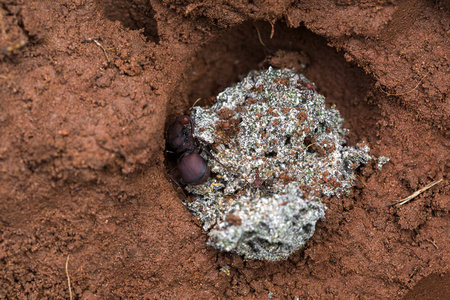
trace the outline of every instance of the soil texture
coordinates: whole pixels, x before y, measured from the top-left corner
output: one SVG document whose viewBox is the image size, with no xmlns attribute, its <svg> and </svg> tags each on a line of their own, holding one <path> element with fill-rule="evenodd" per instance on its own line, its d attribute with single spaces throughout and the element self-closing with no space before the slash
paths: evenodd
<svg viewBox="0 0 450 300">
<path fill-rule="evenodd" d="M 447 1 L 343 0 L 326 1 L 260 0 L 71 0 L 49 1 L 1 0 L 0 9 L 0 299 L 296 299 L 403 299 L 432 299 L 448 296 L 450 256 L 450 184 L 450 95 L 450 6 Z M 375 161 L 359 169 L 357 185 L 348 196 L 323 200 L 329 209 L 305 247 L 282 262 L 246 261 L 236 254 L 224 253 L 206 245 L 207 233 L 182 203 L 184 193 L 168 179 L 165 152 L 165 130 L 175 117 L 188 112 L 191 105 L 211 105 L 218 93 L 252 71 L 270 66 L 295 68 L 316 83 L 318 91 L 327 97 L 328 105 L 336 104 L 349 129 L 348 144 L 366 141 L 373 155 L 390 157 L 390 161 L 379 171 Z M 436 180 L 440 182 L 403 205 L 393 205 L 394 200 L 405 198 Z"/>
</svg>

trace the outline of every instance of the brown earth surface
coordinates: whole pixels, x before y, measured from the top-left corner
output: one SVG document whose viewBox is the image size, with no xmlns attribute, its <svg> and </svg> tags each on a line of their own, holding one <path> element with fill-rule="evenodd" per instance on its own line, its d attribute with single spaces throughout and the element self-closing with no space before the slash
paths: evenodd
<svg viewBox="0 0 450 300">
<path fill-rule="evenodd" d="M 69 286 L 74 299 L 268 299 L 403 299 L 432 299 L 449 296 L 450 236 L 449 232 L 450 108 L 449 102 L 450 6 L 447 1 L 319 0 L 304 1 L 282 0 L 215 0 L 199 1 L 177 0 L 67 0 L 53 1 L 1 0 L 0 9 L 0 299 L 70 299 Z M 182 204 L 183 194 L 168 180 L 165 156 L 165 128 L 177 116 L 186 112 L 199 97 L 201 106 L 213 103 L 215 95 L 250 71 L 268 66 L 295 67 L 313 81 L 330 104 L 336 104 L 351 131 L 348 137 L 349 145 L 366 139 L 374 156 L 387 155 L 391 160 L 379 171 L 374 162 L 359 169 L 357 185 L 347 197 L 323 199 L 328 208 L 326 219 L 319 223 L 314 236 L 303 249 L 281 262 L 246 261 L 236 254 L 224 253 L 206 245 L 207 234 Z M 392 205 L 393 200 L 404 198 L 439 178 L 444 179 L 403 206 Z"/>
</svg>

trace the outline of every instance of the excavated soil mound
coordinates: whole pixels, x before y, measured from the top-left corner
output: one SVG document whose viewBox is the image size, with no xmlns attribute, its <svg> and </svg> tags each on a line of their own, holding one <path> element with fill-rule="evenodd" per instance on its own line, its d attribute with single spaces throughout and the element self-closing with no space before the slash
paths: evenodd
<svg viewBox="0 0 450 300">
<path fill-rule="evenodd" d="M 402 299 L 448 298 L 450 255 L 449 195 L 450 147 L 449 63 L 450 47 L 450 5 L 445 1 L 345 1 L 161 0 L 71 0 L 49 1 L 4 0 L 0 5 L 0 299 L 250 299 Z M 357 185 L 347 197 L 323 199 L 328 208 L 325 220 L 318 223 L 315 234 L 305 247 L 283 262 L 246 261 L 236 254 L 223 253 L 206 245 L 207 235 L 182 203 L 183 193 L 167 177 L 168 162 L 165 156 L 165 130 L 175 117 L 188 111 L 193 104 L 210 105 L 220 91 L 252 71 L 270 66 L 295 68 L 316 83 L 319 92 L 327 97 L 328 105 L 335 104 L 347 122 L 349 146 L 365 139 L 375 156 L 388 156 L 391 160 L 379 171 L 375 162 L 359 168 Z M 403 205 L 392 205 L 394 200 L 404 198 L 438 180 L 442 180 Z"/>
</svg>

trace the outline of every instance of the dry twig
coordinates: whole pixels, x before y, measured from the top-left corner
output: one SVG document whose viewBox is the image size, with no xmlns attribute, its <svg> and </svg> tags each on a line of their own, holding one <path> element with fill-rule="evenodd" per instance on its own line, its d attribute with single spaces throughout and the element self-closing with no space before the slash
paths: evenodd
<svg viewBox="0 0 450 300">
<path fill-rule="evenodd" d="M 415 192 L 409 196 L 403 199 L 398 200 L 394 200 L 392 205 L 401 205 L 405 204 L 411 200 L 416 197 L 423 192 L 429 189 L 435 185 L 443 181 L 443 177 L 439 180 L 435 181 L 420 189 Z"/>
</svg>

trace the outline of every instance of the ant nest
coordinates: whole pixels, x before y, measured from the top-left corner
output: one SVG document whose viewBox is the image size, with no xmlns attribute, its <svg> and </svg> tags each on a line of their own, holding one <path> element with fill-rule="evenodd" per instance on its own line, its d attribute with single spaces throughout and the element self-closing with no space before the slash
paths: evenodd
<svg viewBox="0 0 450 300">
<path fill-rule="evenodd" d="M 372 159 L 367 145 L 359 144 L 354 147 L 345 146 L 345 135 L 349 130 L 342 128 L 343 119 L 333 105 L 330 109 L 325 106 L 325 97 L 315 92 L 315 85 L 305 77 L 289 69 L 270 69 L 263 71 L 253 71 L 242 81 L 220 93 L 215 104 L 208 108 L 194 107 L 191 117 L 195 123 L 195 135 L 211 143 L 211 152 L 217 160 L 209 159 L 208 163 L 213 173 L 206 183 L 196 186 L 186 186 L 191 198 L 186 204 L 190 211 L 203 222 L 203 228 L 209 232 L 209 244 L 221 250 L 238 253 L 248 259 L 277 260 L 286 259 L 313 235 L 317 221 L 325 218 L 326 207 L 322 202 L 323 197 L 339 196 L 348 193 L 355 180 L 355 169 Z"/>
</svg>

